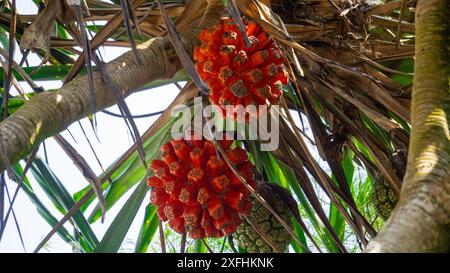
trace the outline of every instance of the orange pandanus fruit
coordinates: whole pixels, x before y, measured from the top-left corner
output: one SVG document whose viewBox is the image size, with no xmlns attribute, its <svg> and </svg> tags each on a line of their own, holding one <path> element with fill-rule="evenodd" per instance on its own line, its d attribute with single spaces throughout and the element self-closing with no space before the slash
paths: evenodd
<svg viewBox="0 0 450 273">
<path fill-rule="evenodd" d="M 236 231 L 237 227 L 242 223 L 239 214 L 248 214 L 251 205 L 250 193 L 228 166 L 224 160 L 219 158 L 212 142 L 205 140 L 186 141 L 182 139 L 169 141 L 161 147 L 162 154 L 160 159 L 152 160 L 150 167 L 155 174 L 147 179 L 148 186 L 152 188 L 150 200 L 157 208 L 157 214 L 162 221 L 168 221 L 170 227 L 178 233 L 188 233 L 189 237 L 196 239 L 207 237 L 220 237 L 228 235 Z M 252 188 L 256 188 L 256 183 L 253 176 L 253 166 L 248 160 L 247 153 L 239 147 L 231 148 L 232 140 L 223 140 L 218 142 L 226 152 L 228 157 Z"/>
<path fill-rule="evenodd" d="M 257 109 L 259 105 L 275 104 L 282 93 L 282 88 L 288 81 L 288 74 L 283 63 L 284 59 L 282 52 L 273 39 L 254 22 L 249 22 L 245 25 L 250 44 L 248 48 L 237 24 L 230 18 L 224 17 L 214 29 L 204 29 L 198 37 L 203 44 L 195 48 L 194 58 L 197 71 L 201 77 L 207 84 L 210 89 L 209 99 L 212 105 L 216 105 L 219 111 L 224 114 L 227 105 L 241 105 L 245 107 L 249 105 L 255 105 Z M 236 115 L 226 111 L 226 116 L 236 119 Z M 261 111 L 256 111 L 255 116 L 259 115 Z"/>
</svg>

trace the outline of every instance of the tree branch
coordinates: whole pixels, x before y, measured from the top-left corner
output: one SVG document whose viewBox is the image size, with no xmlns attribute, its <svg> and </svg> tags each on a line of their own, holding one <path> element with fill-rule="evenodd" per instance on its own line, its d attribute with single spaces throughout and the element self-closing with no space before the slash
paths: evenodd
<svg viewBox="0 0 450 273">
<path fill-rule="evenodd" d="M 408 160 L 408 164 L 398 204 L 384 228 L 368 246 L 367 252 L 448 252 L 450 248 L 450 132 L 450 95 L 448 81 L 450 74 L 450 52 L 448 48 L 450 41 L 450 0 L 419 0 L 416 9 L 416 57 L 411 110 L 412 127 Z"/>
<path fill-rule="evenodd" d="M 26 155 L 45 139 L 67 128 L 70 124 L 91 114 L 91 103 L 87 76 L 81 76 L 66 84 L 57 91 L 46 92 L 35 95 L 31 100 L 27 102 L 12 115 L 0 124 L 0 151 L 3 155 L 0 159 L 0 171 L 4 170 L 9 164 L 14 164 Z M 160 79 L 167 79 L 172 77 L 176 72 L 182 68 L 168 37 L 156 37 L 138 46 L 138 53 L 143 65 L 141 66 L 135 62 L 135 58 L 133 52 L 127 52 L 104 66 L 107 72 L 124 97 L 131 94 L 144 84 Z M 224 13 L 225 9 L 221 0 L 209 0 L 203 17 L 199 26 L 188 31 L 180 33 L 186 51 L 192 55 L 193 49 L 198 43 L 197 37 L 201 30 L 216 24 Z M 97 112 L 117 103 L 113 93 L 102 80 L 99 73 L 94 72 L 94 86 L 97 105 L 96 106 Z"/>
</svg>

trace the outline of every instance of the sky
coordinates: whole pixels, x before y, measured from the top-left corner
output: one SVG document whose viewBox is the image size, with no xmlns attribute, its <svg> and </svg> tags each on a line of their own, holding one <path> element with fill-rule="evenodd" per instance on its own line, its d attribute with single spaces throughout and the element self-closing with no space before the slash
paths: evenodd
<svg viewBox="0 0 450 273">
<path fill-rule="evenodd" d="M 39 243 L 52 228 L 39 216 L 34 206 L 23 192 L 20 191 L 14 205 L 14 210 L 25 245 L 25 250 L 21 243 L 13 217 L 10 217 L 0 244 L 0 252 L 32 252 Z M 129 148 L 133 143 L 123 119 L 109 116 L 103 113 L 97 113 L 99 143 L 96 138 L 87 118 L 80 121 L 105 169 Z M 64 184 L 70 193 L 75 193 L 89 184 L 59 146 L 53 139 L 49 138 L 45 142 L 50 167 Z M 173 84 L 136 93 L 125 99 L 133 115 L 144 114 L 164 110 L 172 101 L 180 90 Z M 74 123 L 68 128 L 76 140 L 76 143 L 66 129 L 61 133 L 86 160 L 97 174 L 101 174 L 101 170 L 78 124 Z M 100 240 L 117 213 L 133 190 L 130 190 L 106 215 L 105 223 L 97 222 L 91 226 Z M 40 252 L 71 252 L 72 248 L 55 234 Z M 125 241 L 136 241 L 144 214 L 146 198 L 131 227 Z M 115 58 L 129 49 L 124 48 L 110 47 L 101 47 L 100 52 L 106 62 Z M 45 204 L 59 220 L 63 217 L 53 206 L 31 176 L 29 175 L 31 183 L 37 195 L 43 199 Z M 19 14 L 36 14 L 37 9 L 31 0 L 22 0 L 17 2 Z M 141 119 L 135 119 L 138 129 L 142 133 L 156 120 L 158 116 Z M 62 81 L 36 82 L 47 90 L 61 87 Z M 30 54 L 29 58 L 30 66 L 37 66 L 41 60 L 34 54 Z M 7 184 L 10 195 L 14 192 L 17 184 L 8 180 Z M 20 82 L 21 87 L 31 93 L 31 88 L 24 82 Z M 37 156 L 44 158 L 44 152 L 42 144 Z M 15 61 L 21 60 L 20 52 L 16 50 Z M 107 110 L 118 113 L 118 108 L 114 106 Z M 294 113 L 293 118 L 299 123 L 298 116 Z M 92 205 L 85 215 L 88 216 L 93 207 Z M 311 134 L 310 129 L 306 128 L 307 133 Z M 317 158 L 317 151 L 312 152 Z M 70 225 L 65 225 L 71 231 Z"/>
</svg>

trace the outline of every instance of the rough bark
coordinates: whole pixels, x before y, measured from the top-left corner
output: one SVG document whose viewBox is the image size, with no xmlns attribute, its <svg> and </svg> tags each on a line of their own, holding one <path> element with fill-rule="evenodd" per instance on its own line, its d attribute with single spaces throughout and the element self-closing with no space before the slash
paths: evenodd
<svg viewBox="0 0 450 273">
<path fill-rule="evenodd" d="M 0 124 L 0 171 L 4 170 L 8 165 L 16 163 L 31 151 L 46 138 L 66 129 L 72 123 L 91 114 L 91 105 L 89 85 L 87 76 L 81 76 L 66 84 L 57 91 L 44 92 L 36 95 L 16 112 Z M 128 96 L 145 84 L 154 80 L 171 78 L 176 72 L 182 68 L 168 37 L 157 37 L 139 46 L 138 51 L 143 65 L 136 64 L 133 52 L 128 52 L 104 66 L 107 72 L 124 97 Z M 198 43 L 197 36 L 202 29 L 216 24 L 225 10 L 221 0 L 209 0 L 208 5 L 201 23 L 198 27 L 180 34 L 185 49 L 192 55 L 193 49 Z M 99 72 L 94 72 L 94 87 L 96 99 L 96 109 L 99 111 L 117 103 L 113 91 L 108 89 L 106 84 L 102 80 Z"/>
<path fill-rule="evenodd" d="M 450 245 L 450 124 L 450 92 L 449 87 L 450 65 L 450 32 L 450 0 L 420 0 L 416 9 L 416 57 L 411 109 L 412 127 L 407 169 L 402 188 L 399 203 L 384 228 L 368 246 L 366 252 L 448 252 Z"/>
</svg>

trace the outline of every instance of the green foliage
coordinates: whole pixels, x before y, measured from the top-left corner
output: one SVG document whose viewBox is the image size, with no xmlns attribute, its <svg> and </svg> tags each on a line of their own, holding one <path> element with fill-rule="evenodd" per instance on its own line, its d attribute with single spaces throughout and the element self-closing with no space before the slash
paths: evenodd
<svg viewBox="0 0 450 273">
<path fill-rule="evenodd" d="M 329 216 L 330 222 L 334 229 L 337 235 L 339 236 L 340 240 L 345 242 L 345 238 L 346 224 L 345 220 L 337 208 L 333 203 L 330 203 L 330 207 Z M 347 183 L 350 187 L 352 186 L 354 171 L 355 170 L 353 162 L 353 157 L 354 155 L 352 151 L 346 148 L 343 154 L 344 156 L 341 165 L 344 172 L 345 178 Z M 335 178 L 336 177 L 332 176 L 333 182 L 337 183 Z M 342 202 L 344 207 L 347 208 L 346 204 Z"/>
</svg>

